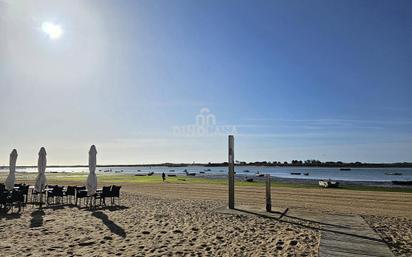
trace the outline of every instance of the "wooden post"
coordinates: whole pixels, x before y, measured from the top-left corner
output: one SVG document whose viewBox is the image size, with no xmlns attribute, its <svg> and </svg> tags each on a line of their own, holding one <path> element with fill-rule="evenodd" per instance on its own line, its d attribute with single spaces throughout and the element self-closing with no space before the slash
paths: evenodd
<svg viewBox="0 0 412 257">
<path fill-rule="evenodd" d="M 228 142 L 228 176 L 229 202 L 229 209 L 234 209 L 235 204 L 234 185 L 234 137 L 233 135 L 229 135 Z"/>
<path fill-rule="evenodd" d="M 266 174 L 266 210 L 267 212 L 271 212 L 271 183 L 271 179 L 270 174 Z"/>
</svg>

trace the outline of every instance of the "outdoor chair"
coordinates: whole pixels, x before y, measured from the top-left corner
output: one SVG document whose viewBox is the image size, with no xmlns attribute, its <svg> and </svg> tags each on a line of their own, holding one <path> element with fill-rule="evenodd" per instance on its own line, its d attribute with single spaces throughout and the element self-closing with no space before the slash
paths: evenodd
<svg viewBox="0 0 412 257">
<path fill-rule="evenodd" d="M 12 212 L 14 207 L 16 204 L 18 207 L 18 212 L 20 212 L 23 205 L 23 209 L 24 207 L 24 197 L 23 192 L 22 192 L 18 190 L 14 190 L 10 193 L 12 194 L 8 196 L 6 200 L 6 204 L 10 206 L 12 208 Z"/>
<path fill-rule="evenodd" d="M 81 199 L 88 198 L 87 191 L 86 192 L 86 187 L 84 186 L 80 187 L 76 187 L 76 194 L 75 203 L 76 207 L 79 201 L 79 205 L 81 203 Z M 79 200 L 80 198 L 80 202 Z M 84 200 L 83 201 L 84 203 Z"/>
<path fill-rule="evenodd" d="M 0 211 L 4 211 L 3 210 L 7 211 L 7 198 L 9 193 L 7 193 L 9 192 L 4 190 L 0 192 Z"/>
<path fill-rule="evenodd" d="M 32 190 L 31 195 L 31 203 L 37 203 L 35 202 L 42 204 L 43 202 L 43 197 L 45 197 L 46 196 L 48 191 L 52 191 L 50 189 L 50 187 L 52 188 L 53 186 L 46 186 L 44 190 L 41 192 L 36 191 L 35 188 Z"/>
<path fill-rule="evenodd" d="M 67 188 L 65 192 L 66 200 L 66 202 L 71 204 L 72 202 L 72 198 L 74 198 L 76 194 L 76 187 L 74 186 L 67 186 Z"/>
<path fill-rule="evenodd" d="M 52 190 L 48 192 L 47 197 L 47 202 L 48 206 L 50 204 L 49 199 L 49 198 L 53 198 L 53 204 L 64 202 L 62 201 L 63 199 L 64 194 L 63 191 L 63 186 L 58 186 L 57 184 Z"/>
<path fill-rule="evenodd" d="M 24 197 L 24 203 L 27 203 L 28 199 L 29 185 L 28 185 L 23 184 L 19 186 L 19 191 L 21 191 Z"/>
<path fill-rule="evenodd" d="M 118 200 L 118 205 L 120 205 L 120 192 L 121 186 L 117 186 L 113 185 L 111 189 L 110 198 L 111 196 L 111 202 L 113 206 L 115 203 L 115 198 L 119 199 Z"/>
<path fill-rule="evenodd" d="M 103 186 L 102 191 L 100 193 L 96 194 L 95 199 L 99 199 L 100 200 L 100 204 L 101 206 L 103 201 L 103 205 L 106 206 L 105 198 L 107 198 L 111 197 L 111 186 Z"/>
</svg>

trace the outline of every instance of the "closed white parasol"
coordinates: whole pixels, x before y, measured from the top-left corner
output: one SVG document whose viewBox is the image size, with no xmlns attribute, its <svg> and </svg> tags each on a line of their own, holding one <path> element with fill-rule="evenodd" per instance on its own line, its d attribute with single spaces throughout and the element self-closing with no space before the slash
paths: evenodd
<svg viewBox="0 0 412 257">
<path fill-rule="evenodd" d="M 38 167 L 38 174 L 36 178 L 35 189 L 36 192 L 43 192 L 44 188 L 45 189 L 47 181 L 45 174 L 46 167 L 47 163 L 47 159 L 46 156 L 47 155 L 46 151 L 44 147 L 41 147 L 40 152 L 39 150 Z"/>
<path fill-rule="evenodd" d="M 91 196 L 96 194 L 97 186 L 97 177 L 95 172 L 96 168 L 96 159 L 97 151 L 95 146 L 93 145 L 92 145 L 89 152 L 89 174 L 87 179 L 86 186 L 88 194 L 88 196 Z"/>
<path fill-rule="evenodd" d="M 15 180 L 15 173 L 16 163 L 18 155 L 16 149 L 13 149 L 13 150 L 10 155 L 9 170 L 10 170 L 9 173 L 8 177 L 6 179 L 5 183 L 5 187 L 7 190 L 11 190 L 14 188 Z"/>
</svg>

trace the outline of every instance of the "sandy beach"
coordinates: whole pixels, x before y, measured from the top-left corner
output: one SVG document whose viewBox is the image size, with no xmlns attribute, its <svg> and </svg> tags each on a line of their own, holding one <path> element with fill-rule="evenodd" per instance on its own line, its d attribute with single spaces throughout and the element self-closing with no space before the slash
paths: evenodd
<svg viewBox="0 0 412 257">
<path fill-rule="evenodd" d="M 40 210 L 29 205 L 18 215 L 0 216 L 0 251 L 8 256 L 40 256 L 44 254 L 52 256 L 238 256 L 317 256 L 319 251 L 320 233 L 317 221 L 325 214 L 342 214 L 361 215 L 365 220 L 385 241 L 396 256 L 411 256 L 412 250 L 411 222 L 412 218 L 412 194 L 397 192 L 379 192 L 314 188 L 272 188 L 272 204 L 275 211 L 281 212 L 289 208 L 288 214 L 280 220 L 266 219 L 257 215 L 236 215 L 226 214 L 219 211 L 226 206 L 227 187 L 223 185 L 192 183 L 180 184 L 169 182 L 161 183 L 159 178 L 159 183 L 129 183 L 114 181 L 110 184 L 118 184 L 122 185 L 121 205 L 117 208 L 98 208 L 94 210 L 67 205 L 47 207 Z M 238 186 L 236 190 L 236 205 L 259 209 L 264 209 L 264 187 Z M 52 174 L 49 178 L 49 184 L 72 185 L 80 185 L 79 181 L 54 179 Z M 100 185 L 109 184 L 108 179 L 102 181 Z M 295 219 L 296 215 L 306 219 Z"/>
<path fill-rule="evenodd" d="M 319 234 L 317 230 L 304 229 L 297 225 L 270 221 L 259 217 L 234 216 L 215 212 L 217 208 L 224 206 L 224 202 L 218 201 L 168 199 L 127 192 L 122 194 L 121 202 L 123 207 L 92 210 L 74 207 L 47 207 L 42 210 L 29 207 L 20 215 L 10 216 L 2 219 L 0 227 L 0 251 L 7 256 L 43 256 L 44 254 L 52 256 L 263 256 L 316 256 L 319 242 Z"/>
</svg>

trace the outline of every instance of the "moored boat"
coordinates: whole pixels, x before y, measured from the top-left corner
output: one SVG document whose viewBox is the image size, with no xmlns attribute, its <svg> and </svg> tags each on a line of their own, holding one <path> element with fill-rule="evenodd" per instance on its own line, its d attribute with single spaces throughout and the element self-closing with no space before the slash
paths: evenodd
<svg viewBox="0 0 412 257">
<path fill-rule="evenodd" d="M 411 185 L 412 187 L 412 181 L 392 181 L 392 184 L 397 185 Z"/>
<path fill-rule="evenodd" d="M 320 180 L 319 182 L 319 186 L 327 188 L 335 188 L 339 186 L 339 182 L 335 181 L 327 180 Z"/>
<path fill-rule="evenodd" d="M 384 174 L 387 175 L 394 175 L 398 176 L 403 175 L 402 173 L 398 172 L 388 172 Z"/>
<path fill-rule="evenodd" d="M 184 171 L 187 177 L 188 176 L 194 176 L 197 174 L 195 173 L 190 173 L 186 170 Z"/>
<path fill-rule="evenodd" d="M 289 174 L 294 175 L 301 175 L 303 173 L 297 172 L 292 172 Z"/>
</svg>

